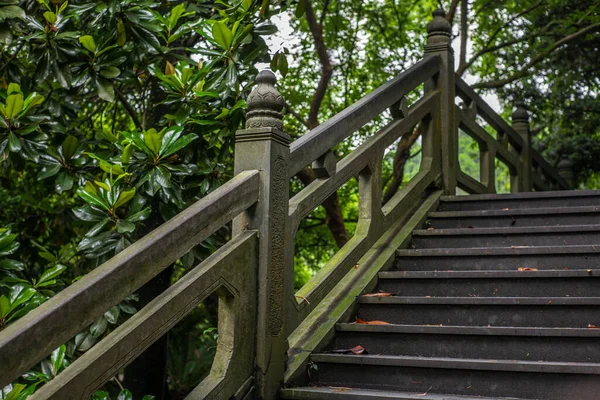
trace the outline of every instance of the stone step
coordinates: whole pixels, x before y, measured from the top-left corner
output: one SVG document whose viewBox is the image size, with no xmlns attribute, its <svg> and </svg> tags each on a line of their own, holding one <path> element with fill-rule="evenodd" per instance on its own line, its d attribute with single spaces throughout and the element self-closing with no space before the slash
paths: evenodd
<svg viewBox="0 0 600 400">
<path fill-rule="evenodd" d="M 388 271 L 379 273 L 378 290 L 400 296 L 424 296 L 447 297 L 476 296 L 491 297 L 544 297 L 548 296 L 557 297 L 592 297 L 600 295 L 600 269 L 594 270 L 566 270 L 516 271 L 417 271 Z"/>
<path fill-rule="evenodd" d="M 490 194 L 458 196 L 441 196 L 440 211 L 458 211 L 481 210 L 501 210 L 506 208 L 511 209 L 534 208 L 561 207 L 588 206 L 600 206 L 600 191 L 596 190 L 583 190 L 579 191 L 560 191 L 538 192 L 529 192 L 510 194 Z"/>
<path fill-rule="evenodd" d="M 581 207 L 559 207 L 524 209 L 459 211 L 438 211 L 428 213 L 427 226 L 437 229 L 462 228 L 518 227 L 543 226 L 572 225 L 600 224 L 600 206 L 583 206 Z"/>
<path fill-rule="evenodd" d="M 573 399 L 582 400 L 597 400 L 600 392 L 600 363 L 578 363 L 476 359 L 464 359 L 368 355 L 315 354 L 310 357 L 316 367 L 311 374 L 316 385 L 323 386 L 405 391 L 413 392 L 496 397 L 523 397 L 532 399 L 561 400 Z"/>
<path fill-rule="evenodd" d="M 416 248 L 462 248 L 491 247 L 532 246 L 592 245 L 597 244 L 600 249 L 600 225 L 568 225 L 564 226 L 516 227 L 490 228 L 431 229 L 427 230 L 417 230 L 413 231 L 411 247 Z"/>
<path fill-rule="evenodd" d="M 386 400 L 390 399 L 401 400 L 501 400 L 496 397 L 467 396 L 453 395 L 446 395 L 423 393 L 414 393 L 391 391 L 361 389 L 345 387 L 308 387 L 286 388 L 281 390 L 281 398 L 286 399 L 309 400 L 330 400 L 343 399 L 350 400 L 354 399 L 377 400 Z M 502 400 L 526 400 L 520 399 L 503 397 Z"/>
<path fill-rule="evenodd" d="M 521 246 L 498 248 L 418 249 L 397 249 L 395 266 L 397 270 L 410 271 L 429 271 L 490 270 L 509 270 L 516 271 L 520 268 L 552 269 L 557 270 L 586 269 L 595 269 L 600 268 L 600 245 L 584 245 L 580 246 Z"/>
<path fill-rule="evenodd" d="M 553 361 L 576 362 L 600 362 L 600 329 L 578 328 L 533 328 L 511 327 L 397 325 L 372 325 L 352 323 L 341 323 L 336 326 L 336 334 L 333 349 L 349 349 L 361 344 L 370 354 L 433 357 L 468 358 L 489 358 L 506 360 Z"/>
<path fill-rule="evenodd" d="M 396 296 L 382 297 L 374 297 L 358 296 L 358 318 L 367 321 L 379 320 L 394 324 L 423 325 L 494 326 L 537 327 L 559 327 L 586 328 L 590 325 L 600 327 L 600 297 L 437 297 L 400 297 Z"/>
</svg>

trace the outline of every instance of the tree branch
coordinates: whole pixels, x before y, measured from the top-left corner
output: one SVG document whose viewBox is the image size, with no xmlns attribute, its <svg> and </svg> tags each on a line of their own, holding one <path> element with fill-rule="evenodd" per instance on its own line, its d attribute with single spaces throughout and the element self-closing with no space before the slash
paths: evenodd
<svg viewBox="0 0 600 400">
<path fill-rule="evenodd" d="M 140 123 L 136 112 L 116 85 L 113 85 L 116 94 L 118 98 L 122 103 L 128 114 L 129 114 L 138 130 L 141 130 L 142 128 Z"/>
<path fill-rule="evenodd" d="M 326 199 L 322 204 L 326 212 L 326 216 L 325 221 L 339 249 L 348 242 L 349 236 L 345 227 L 344 220 L 339 203 L 337 192 Z M 306 187 L 316 179 L 313 171 L 307 167 L 304 168 L 295 175 Z"/>
<path fill-rule="evenodd" d="M 567 36 L 556 42 L 546 50 L 539 53 L 527 64 L 519 71 L 510 77 L 493 81 L 481 82 L 471 86 L 474 88 L 484 88 L 488 89 L 501 87 L 525 76 L 531 74 L 530 69 L 542 61 L 556 49 L 588 33 L 600 28 L 600 23 L 596 23 Z"/>
<path fill-rule="evenodd" d="M 284 100 L 284 104 L 286 111 L 290 114 L 299 122 L 304 126 L 309 129 L 310 129 L 308 123 L 300 114 L 293 110 L 293 109 L 289 104 L 288 102 Z"/>
<path fill-rule="evenodd" d="M 485 47 L 489 47 L 500 32 L 511 24 L 517 19 L 530 12 L 540 6 L 543 2 L 543 0 L 542 0 L 525 10 L 517 14 L 506 22 L 506 23 L 501 26 L 491 35 L 487 42 Z"/>
<path fill-rule="evenodd" d="M 466 64 L 468 36 L 468 0 L 461 0 L 461 18 L 460 25 L 461 23 L 460 40 L 459 70 Z"/>
<path fill-rule="evenodd" d="M 452 0 L 451 4 L 448 11 L 446 15 L 446 19 L 452 24 L 455 16 L 458 5 L 460 0 Z"/>
<path fill-rule="evenodd" d="M 318 115 L 321 104 L 324 98 L 333 73 L 333 68 L 331 64 L 323 36 L 323 32 L 322 25 L 317 23 L 311 0 L 306 0 L 306 11 L 305 13 L 308 25 L 314 40 L 317 53 L 321 67 L 321 77 L 311 103 L 307 122 L 310 129 L 315 128 L 319 124 L 318 119 Z"/>
<path fill-rule="evenodd" d="M 410 150 L 413 144 L 416 142 L 422 131 L 420 123 L 415 129 L 412 129 L 401 137 L 394 158 L 394 167 L 392 179 L 387 188 L 383 197 L 383 204 L 389 201 L 396 193 L 403 182 L 404 174 L 404 168 L 406 163 L 411 157 Z"/>
</svg>

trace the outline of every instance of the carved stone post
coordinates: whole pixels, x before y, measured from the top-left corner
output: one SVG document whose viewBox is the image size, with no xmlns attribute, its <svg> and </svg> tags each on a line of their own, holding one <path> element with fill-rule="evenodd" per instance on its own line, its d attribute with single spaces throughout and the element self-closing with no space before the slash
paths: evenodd
<svg viewBox="0 0 600 400">
<path fill-rule="evenodd" d="M 557 166 L 558 173 L 568 184 L 570 189 L 574 189 L 574 179 L 573 164 L 567 155 L 563 154 L 560 161 Z"/>
<path fill-rule="evenodd" d="M 246 128 L 236 133 L 235 156 L 235 174 L 248 170 L 260 170 L 260 200 L 251 211 L 237 218 L 234 222 L 234 234 L 245 229 L 259 229 L 258 296 L 256 354 L 256 397 L 260 399 L 275 399 L 283 381 L 287 345 L 285 332 L 286 284 L 285 235 L 287 222 L 289 197 L 288 169 L 290 137 L 283 132 L 282 112 L 284 105 L 283 96 L 275 89 L 276 77 L 272 72 L 264 70 L 257 75 L 257 86 L 248 97 L 248 108 Z M 240 338 L 246 340 L 252 338 Z"/>
<path fill-rule="evenodd" d="M 524 104 L 521 100 L 516 103 L 516 108 L 512 115 L 512 125 L 515 130 L 521 137 L 523 141 L 523 147 L 520 153 L 521 169 L 521 175 L 519 181 L 519 191 L 532 191 L 533 187 L 533 170 L 531 152 L 531 137 L 529 127 L 529 116 Z"/>
<path fill-rule="evenodd" d="M 437 130 L 439 134 L 435 135 L 435 140 L 439 142 L 436 147 L 441 144 L 441 170 L 443 174 L 443 183 L 445 191 L 449 194 L 455 194 L 457 174 L 459 170 L 458 157 L 458 133 L 455 121 L 455 87 L 454 56 L 451 44 L 451 24 L 446 20 L 444 10 L 437 9 L 433 13 L 433 19 L 427 26 L 428 37 L 425 52 L 425 57 L 436 56 L 440 57 L 440 72 L 433 84 L 426 84 L 425 91 L 440 90 L 441 98 Z"/>
</svg>

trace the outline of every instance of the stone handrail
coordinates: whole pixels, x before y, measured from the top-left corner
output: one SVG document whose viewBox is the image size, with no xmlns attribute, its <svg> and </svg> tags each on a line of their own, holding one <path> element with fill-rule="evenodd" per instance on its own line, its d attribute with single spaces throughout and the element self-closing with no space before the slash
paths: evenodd
<svg viewBox="0 0 600 400">
<path fill-rule="evenodd" d="M 562 160 L 557 171 L 532 149 L 526 109 L 519 105 L 510 126 L 453 71 L 454 61 L 450 41 L 450 25 L 439 9 L 427 27 L 428 37 L 423 60 L 292 143 L 284 132 L 283 117 L 284 100 L 275 87 L 275 74 L 265 70 L 257 76 L 257 86 L 249 96 L 246 128 L 236 133 L 234 179 L 173 218 L 0 333 L 0 387 L 5 386 L 49 354 L 225 224 L 232 221 L 232 239 L 69 366 L 34 394 L 34 399 L 80 399 L 88 396 L 156 341 L 205 298 L 214 293 L 219 294 L 219 337 L 217 353 L 210 375 L 188 397 L 195 399 L 218 399 L 241 398 L 251 392 L 255 398 L 275 399 L 284 379 L 306 368 L 309 353 L 323 342 L 343 313 L 336 301 L 352 306 L 341 280 L 357 294 L 375 277 L 381 264 L 358 268 L 360 259 L 390 265 L 396 247 L 407 242 L 412 227 L 422 223 L 442 193 L 455 194 L 457 187 L 471 193 L 495 192 L 495 158 L 509 166 L 512 191 L 568 189 L 572 184 L 569 160 Z M 294 294 L 294 238 L 301 220 L 355 176 L 359 182 L 359 218 L 355 234 L 304 287 Z M 419 173 L 383 203 L 382 162 L 386 150 L 417 125 L 422 133 L 422 157 Z M 392 120 L 339 161 L 331 149 L 389 108 Z M 480 144 L 480 181 L 473 179 L 459 169 L 457 147 L 459 128 Z M 317 178 L 289 199 L 289 179 L 305 168 L 311 168 Z M 404 96 L 424 84 L 421 97 L 409 107 Z M 496 133 L 496 138 L 476 122 L 479 115 Z M 401 242 L 394 239 L 408 225 Z M 457 96 L 462 100 L 463 108 L 456 106 Z"/>
<path fill-rule="evenodd" d="M 0 387 L 4 387 L 54 350 L 87 327 L 110 308 L 117 304 L 228 222 L 255 204 L 259 198 L 259 171 L 249 171 L 242 173 L 97 268 L 16 322 L 0 332 Z M 256 234 L 238 235 L 165 292 L 77 360 L 63 373 L 36 392 L 32 398 L 79 399 L 86 398 L 167 331 L 206 296 L 217 292 L 234 304 L 254 304 L 256 288 L 253 284 L 256 259 L 252 255 L 255 248 Z M 235 321 L 254 330 L 254 310 L 250 308 L 242 315 L 232 312 L 230 316 L 221 316 L 220 320 Z M 236 352 L 235 364 L 249 369 L 246 379 L 251 376 L 253 353 L 253 346 L 244 345 L 249 349 Z M 231 353 L 232 349 L 220 340 L 217 351 Z M 241 334 L 237 333 L 236 339 L 241 342 Z M 227 327 L 227 331 L 233 332 L 233 327 Z M 190 293 L 190 286 L 197 289 Z"/>
</svg>

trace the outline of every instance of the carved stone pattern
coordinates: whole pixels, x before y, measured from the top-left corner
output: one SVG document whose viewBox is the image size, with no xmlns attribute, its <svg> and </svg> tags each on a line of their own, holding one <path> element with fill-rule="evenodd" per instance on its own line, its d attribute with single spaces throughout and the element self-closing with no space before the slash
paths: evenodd
<svg viewBox="0 0 600 400">
<path fill-rule="evenodd" d="M 257 128 L 271 127 L 276 129 L 283 130 L 283 121 L 274 118 L 262 117 L 254 117 L 247 120 L 246 125 L 246 129 Z"/>
<path fill-rule="evenodd" d="M 275 75 L 269 71 L 261 71 L 257 77 L 258 84 L 248 97 L 247 101 L 248 105 L 246 128 L 251 128 L 272 127 L 283 131 L 283 125 L 282 121 L 283 117 L 282 111 L 285 104 L 283 97 L 277 90 L 274 85 L 276 81 Z"/>
<path fill-rule="evenodd" d="M 283 322 L 284 290 L 285 284 L 284 280 L 285 272 L 285 230 L 287 215 L 287 207 L 288 201 L 285 195 L 288 191 L 287 168 L 287 164 L 283 158 L 277 157 L 273 163 L 272 174 L 273 178 L 270 190 L 272 195 L 271 201 L 270 220 L 272 221 L 269 281 L 269 332 L 271 336 L 278 336 L 282 334 L 283 328 Z"/>
</svg>

